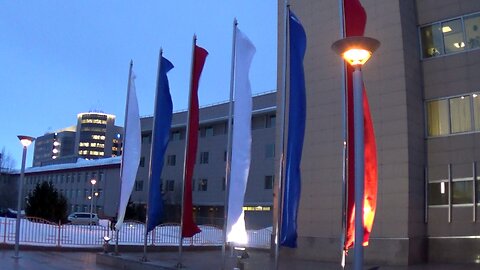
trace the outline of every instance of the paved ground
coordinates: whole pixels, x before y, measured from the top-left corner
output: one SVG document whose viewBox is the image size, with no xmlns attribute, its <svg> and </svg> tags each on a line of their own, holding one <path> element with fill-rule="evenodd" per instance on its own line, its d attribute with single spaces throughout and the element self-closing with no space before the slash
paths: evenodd
<svg viewBox="0 0 480 270">
<path fill-rule="evenodd" d="M 146 269 L 139 263 L 143 253 L 123 253 L 120 259 L 133 261 L 136 265 L 131 268 L 120 266 L 112 267 L 96 263 L 97 252 L 69 252 L 47 251 L 20 251 L 20 259 L 11 258 L 14 254 L 13 250 L 0 250 L 0 270 L 60 270 L 64 269 L 71 270 L 92 270 L 96 269 L 100 270 L 139 269 Z M 184 252 L 183 259 L 184 269 L 209 270 L 221 269 L 222 257 L 220 249 L 211 251 L 204 251 Z M 152 252 L 147 255 L 149 260 L 148 269 L 174 269 L 178 261 L 178 252 Z M 423 265 L 396 267 L 380 266 L 378 270 L 471 270 L 480 270 L 480 265 L 442 264 L 430 264 L 428 265 Z M 279 269 L 284 270 L 306 270 L 310 269 L 341 270 L 341 267 L 337 264 L 322 263 L 302 260 L 291 260 L 285 261 L 281 260 Z M 256 251 L 249 251 L 250 258 L 243 260 L 243 265 L 245 270 L 265 270 L 274 269 L 274 264 L 273 260 L 268 253 Z M 228 253 L 226 259 L 225 269 L 233 269 L 237 264 L 237 259 Z M 369 266 L 364 269 L 369 269 L 375 266 Z M 346 269 L 351 269 L 351 266 L 347 266 Z"/>
</svg>

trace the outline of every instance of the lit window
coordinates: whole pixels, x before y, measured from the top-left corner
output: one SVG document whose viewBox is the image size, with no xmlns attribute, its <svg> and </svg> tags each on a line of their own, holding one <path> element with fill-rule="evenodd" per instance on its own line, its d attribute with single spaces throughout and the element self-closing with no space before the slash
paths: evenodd
<svg viewBox="0 0 480 270">
<path fill-rule="evenodd" d="M 449 100 L 450 106 L 451 133 L 455 133 L 471 131 L 472 127 L 471 126 L 471 111 L 470 106 L 471 102 L 470 100 L 470 96 L 460 96 L 462 97 L 452 98 Z"/>
<path fill-rule="evenodd" d="M 427 108 L 428 136 L 435 136 L 444 135 L 448 134 L 450 129 L 449 126 L 449 119 L 448 104 L 446 100 L 436 100 L 427 102 Z"/>
<path fill-rule="evenodd" d="M 428 200 L 429 205 L 448 205 L 449 201 L 448 200 L 449 187 L 448 182 L 444 181 L 440 182 L 432 183 L 429 183 L 428 188 Z"/>
<path fill-rule="evenodd" d="M 439 23 L 431 25 L 421 28 L 421 35 L 422 49 L 423 57 L 426 58 L 436 56 L 443 54 L 443 46 L 442 31 Z"/>
<path fill-rule="evenodd" d="M 463 31 L 461 19 L 456 19 L 446 22 L 442 23 L 442 30 L 444 39 L 444 43 L 445 53 L 451 53 L 465 50 L 465 42 L 463 36 Z"/>
<path fill-rule="evenodd" d="M 480 47 L 480 14 L 475 14 L 464 19 L 465 28 L 466 36 L 466 42 L 467 46 L 469 49 L 478 48 Z"/>
</svg>

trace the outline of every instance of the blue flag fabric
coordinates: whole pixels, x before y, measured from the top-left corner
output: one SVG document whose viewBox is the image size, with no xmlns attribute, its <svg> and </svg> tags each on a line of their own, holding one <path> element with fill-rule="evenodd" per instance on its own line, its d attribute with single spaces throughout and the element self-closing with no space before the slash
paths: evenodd
<svg viewBox="0 0 480 270">
<path fill-rule="evenodd" d="M 173 64 L 161 55 L 157 80 L 157 90 L 155 104 L 155 108 L 152 139 L 150 167 L 151 169 L 149 189 L 147 221 L 147 233 L 152 230 L 161 223 L 164 216 L 164 208 L 162 196 L 162 189 L 161 176 L 165 152 L 169 141 L 169 137 L 172 119 L 173 106 L 169 88 L 169 84 L 167 76 L 167 72 L 173 68 Z"/>
<path fill-rule="evenodd" d="M 306 33 L 298 18 L 290 11 L 289 19 L 290 69 L 290 83 L 288 117 L 288 135 L 286 159 L 285 181 L 284 183 L 283 206 L 280 239 L 280 245 L 295 248 L 297 245 L 297 218 L 301 187 L 300 163 L 301 161 L 304 137 L 306 116 L 306 95 L 303 62 L 306 49 Z"/>
</svg>

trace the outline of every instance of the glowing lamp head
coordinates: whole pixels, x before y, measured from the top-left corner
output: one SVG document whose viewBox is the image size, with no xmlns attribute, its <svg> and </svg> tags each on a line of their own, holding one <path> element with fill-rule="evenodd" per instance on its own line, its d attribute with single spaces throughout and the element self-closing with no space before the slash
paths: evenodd
<svg viewBox="0 0 480 270">
<path fill-rule="evenodd" d="M 19 135 L 17 136 L 21 143 L 24 147 L 27 147 L 36 139 L 33 137 L 21 135 Z"/>
<path fill-rule="evenodd" d="M 92 185 L 95 185 L 97 181 L 95 179 L 91 179 L 90 181 Z"/>
<path fill-rule="evenodd" d="M 355 36 L 353 37 L 349 37 L 339 40 L 332 44 L 332 48 L 335 52 L 343 57 L 350 65 L 355 66 L 361 66 L 367 62 L 375 50 L 380 46 L 380 42 L 377 40 L 372 38 L 360 36 Z"/>
</svg>

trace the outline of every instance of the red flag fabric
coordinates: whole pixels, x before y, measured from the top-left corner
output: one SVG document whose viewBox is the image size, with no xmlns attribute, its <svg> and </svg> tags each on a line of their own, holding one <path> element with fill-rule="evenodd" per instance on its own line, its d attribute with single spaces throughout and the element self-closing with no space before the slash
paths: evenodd
<svg viewBox="0 0 480 270">
<path fill-rule="evenodd" d="M 368 245 L 369 237 L 373 224 L 375 214 L 377 197 L 377 161 L 375 135 L 367 97 L 364 85 L 363 89 L 364 129 L 364 142 L 365 146 L 364 153 L 365 163 L 364 218 L 364 246 Z M 355 201 L 354 198 L 355 191 L 354 186 L 355 175 L 354 174 L 354 143 L 353 86 L 353 67 L 347 64 L 347 87 L 346 91 L 347 101 L 346 111 L 347 119 L 347 202 L 345 232 L 344 250 L 347 250 L 353 246 L 354 242 Z M 363 36 L 367 18 L 366 13 L 359 0 L 344 0 L 344 16 L 345 36 Z"/>
<path fill-rule="evenodd" d="M 201 231 L 195 223 L 193 219 L 192 185 L 192 179 L 196 156 L 197 152 L 198 140 L 199 115 L 198 89 L 200 77 L 208 52 L 204 49 L 196 45 L 195 44 L 193 59 L 192 84 L 189 105 L 189 134 L 186 142 L 187 146 L 185 166 L 185 176 L 183 208 L 184 208 L 182 220 L 183 222 L 182 233 L 182 237 L 191 237 L 200 232 Z"/>
</svg>

